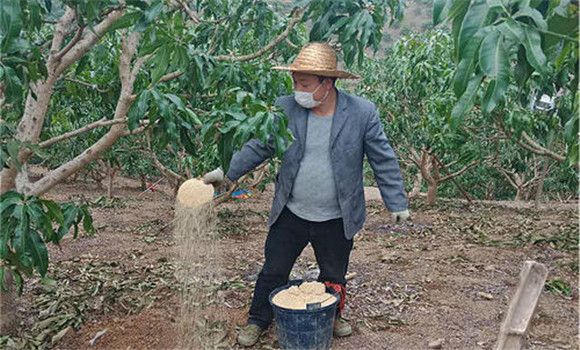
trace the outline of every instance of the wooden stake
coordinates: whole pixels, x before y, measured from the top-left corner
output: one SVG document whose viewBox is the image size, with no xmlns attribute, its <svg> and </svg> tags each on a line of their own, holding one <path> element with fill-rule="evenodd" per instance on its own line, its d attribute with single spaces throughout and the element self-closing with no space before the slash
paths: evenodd
<svg viewBox="0 0 580 350">
<path fill-rule="evenodd" d="M 525 347 L 527 335 L 548 273 L 546 266 L 540 263 L 533 261 L 526 261 L 520 275 L 520 281 L 515 293 L 512 298 L 507 312 L 501 327 L 497 344 L 495 350 L 523 350 Z"/>
</svg>

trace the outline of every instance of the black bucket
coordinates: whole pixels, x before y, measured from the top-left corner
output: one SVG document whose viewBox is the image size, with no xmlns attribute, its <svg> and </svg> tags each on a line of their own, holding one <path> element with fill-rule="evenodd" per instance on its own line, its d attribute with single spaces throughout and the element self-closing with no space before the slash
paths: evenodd
<svg viewBox="0 0 580 350">
<path fill-rule="evenodd" d="M 301 284 L 303 280 L 293 280 L 286 285 L 276 289 L 269 295 L 269 301 L 272 306 L 276 323 L 279 347 L 285 350 L 325 350 L 329 349 L 332 343 L 332 337 L 334 321 L 337 307 L 340 301 L 340 296 L 337 292 L 330 288 L 326 288 L 327 292 L 333 295 L 337 298 L 335 302 L 322 308 L 319 303 L 307 304 L 307 310 L 296 310 L 283 308 L 276 305 L 272 302 L 273 297 L 279 292 L 292 286 Z"/>
</svg>

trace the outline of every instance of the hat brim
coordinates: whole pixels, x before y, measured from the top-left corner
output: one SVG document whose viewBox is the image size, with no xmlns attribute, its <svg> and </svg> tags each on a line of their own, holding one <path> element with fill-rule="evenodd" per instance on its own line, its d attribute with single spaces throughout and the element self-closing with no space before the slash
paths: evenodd
<svg viewBox="0 0 580 350">
<path fill-rule="evenodd" d="M 287 66 L 276 66 L 272 69 L 294 72 L 298 72 L 302 73 L 315 75 L 320 76 L 330 77 L 344 79 L 359 79 L 360 77 L 345 71 L 339 70 L 316 70 L 304 69 L 295 67 Z"/>
</svg>

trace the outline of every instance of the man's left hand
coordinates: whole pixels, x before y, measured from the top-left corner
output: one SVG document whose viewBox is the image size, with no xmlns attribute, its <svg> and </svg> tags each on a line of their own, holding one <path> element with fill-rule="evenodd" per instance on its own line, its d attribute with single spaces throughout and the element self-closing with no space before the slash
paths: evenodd
<svg viewBox="0 0 580 350">
<path fill-rule="evenodd" d="M 393 221 L 396 223 L 411 222 L 411 216 L 408 209 L 403 211 L 397 212 L 393 212 L 392 215 Z"/>
</svg>

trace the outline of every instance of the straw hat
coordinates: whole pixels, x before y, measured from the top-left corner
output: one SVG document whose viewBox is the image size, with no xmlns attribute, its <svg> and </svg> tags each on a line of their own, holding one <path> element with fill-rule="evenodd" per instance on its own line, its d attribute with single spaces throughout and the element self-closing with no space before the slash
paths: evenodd
<svg viewBox="0 0 580 350">
<path fill-rule="evenodd" d="M 360 77 L 342 70 L 337 69 L 337 60 L 335 52 L 329 44 L 320 42 L 315 42 L 305 45 L 290 66 L 277 66 L 273 69 L 281 70 L 285 70 L 293 72 L 298 72 L 320 76 L 348 79 L 357 79 Z"/>
</svg>

